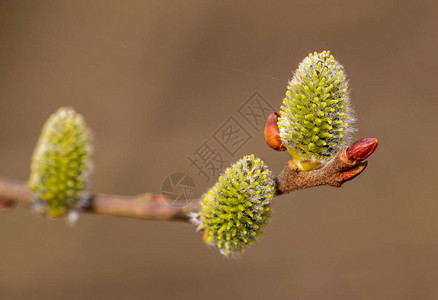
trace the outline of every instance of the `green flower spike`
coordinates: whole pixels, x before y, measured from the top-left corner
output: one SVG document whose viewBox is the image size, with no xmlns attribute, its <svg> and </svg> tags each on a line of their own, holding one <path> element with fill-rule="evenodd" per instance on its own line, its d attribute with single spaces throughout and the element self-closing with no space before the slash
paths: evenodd
<svg viewBox="0 0 438 300">
<path fill-rule="evenodd" d="M 34 151 L 31 168 L 31 174 L 28 184 L 29 188 L 33 191 L 36 198 L 36 205 L 42 204 L 46 214 L 53 218 L 61 217 L 71 210 L 80 209 L 86 200 L 88 195 L 87 190 L 89 183 L 89 175 L 91 167 L 91 162 L 90 158 L 92 149 L 90 138 L 90 132 L 85 123 L 81 115 L 76 113 L 72 108 L 59 108 L 48 120 L 45 124 L 36 147 Z"/>
<path fill-rule="evenodd" d="M 195 223 L 199 224 L 199 229 L 205 230 L 204 240 L 208 244 L 217 247 L 223 255 L 235 255 L 240 253 L 244 247 L 253 243 L 262 233 L 261 229 L 267 224 L 270 217 L 270 205 L 275 193 L 275 183 L 271 176 L 270 172 L 261 160 L 252 156 L 246 156 L 227 169 L 223 175 L 219 177 L 219 181 L 214 185 L 204 197 L 202 203 L 202 209 Z"/>
<path fill-rule="evenodd" d="M 336 155 L 350 139 L 350 133 L 355 130 L 350 126 L 354 121 L 348 93 L 348 86 L 345 73 L 343 68 L 327 50 L 320 53 L 312 53 L 302 61 L 290 82 L 282 105 L 278 124 L 282 141 L 292 155 L 296 166 L 303 171 L 310 170 L 325 162 Z"/>
</svg>

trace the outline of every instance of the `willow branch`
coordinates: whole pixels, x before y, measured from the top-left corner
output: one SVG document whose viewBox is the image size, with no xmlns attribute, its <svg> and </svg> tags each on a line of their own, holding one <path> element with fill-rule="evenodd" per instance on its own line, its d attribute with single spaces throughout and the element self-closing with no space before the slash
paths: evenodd
<svg viewBox="0 0 438 300">
<path fill-rule="evenodd" d="M 345 147 L 330 161 L 320 168 L 315 170 L 302 172 L 297 169 L 292 161 L 288 162 L 283 171 L 276 179 L 278 195 L 301 189 L 323 185 L 338 187 L 359 175 L 367 166 L 365 159 L 373 153 L 377 146 L 377 140 L 373 138 L 366 138 L 358 141 L 350 147 Z M 184 206 L 180 207 L 171 206 L 165 196 L 149 193 L 132 196 L 124 196 L 100 194 L 92 195 L 83 211 L 87 213 L 152 220 L 182 221 L 189 222 L 191 213 L 198 212 L 200 208 L 199 201 L 195 200 Z M 32 193 L 24 182 L 14 181 L 0 178 L 0 210 L 4 210 L 18 204 L 29 207 L 33 205 L 34 197 Z"/>
<path fill-rule="evenodd" d="M 155 195 L 151 193 L 145 193 L 140 195 L 130 196 L 125 196 L 98 194 L 92 195 L 89 200 L 88 204 L 83 211 L 89 213 L 104 215 L 124 217 L 153 220 L 182 221 L 188 221 L 190 217 L 190 213 L 199 211 L 198 202 L 195 200 L 185 206 L 179 207 L 171 206 L 166 198 L 161 195 Z M 0 179 L 0 209 L 4 209 L 18 204 L 29 207 L 33 205 L 34 197 L 32 193 L 23 182 L 13 181 L 5 179 Z"/>
</svg>

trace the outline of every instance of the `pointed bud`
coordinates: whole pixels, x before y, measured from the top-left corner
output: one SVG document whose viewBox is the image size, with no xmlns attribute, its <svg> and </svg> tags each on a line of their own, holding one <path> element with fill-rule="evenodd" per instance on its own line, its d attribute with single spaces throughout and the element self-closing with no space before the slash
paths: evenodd
<svg viewBox="0 0 438 300">
<path fill-rule="evenodd" d="M 352 146 L 350 146 L 346 153 L 348 159 L 356 161 L 361 161 L 366 159 L 367 158 L 374 152 L 378 145 L 378 140 L 375 138 L 363 138 L 354 143 Z"/>
<path fill-rule="evenodd" d="M 363 162 L 361 163 L 360 163 L 354 167 L 348 170 L 341 173 L 340 175 L 341 181 L 342 183 L 350 180 L 357 176 L 364 171 L 367 165 L 367 162 Z"/>
<path fill-rule="evenodd" d="M 281 141 L 279 129 L 277 124 L 279 115 L 277 112 L 273 112 L 275 113 L 272 113 L 268 116 L 264 131 L 265 140 L 268 146 L 278 151 L 285 151 L 286 147 L 283 146 L 283 142 Z"/>
</svg>

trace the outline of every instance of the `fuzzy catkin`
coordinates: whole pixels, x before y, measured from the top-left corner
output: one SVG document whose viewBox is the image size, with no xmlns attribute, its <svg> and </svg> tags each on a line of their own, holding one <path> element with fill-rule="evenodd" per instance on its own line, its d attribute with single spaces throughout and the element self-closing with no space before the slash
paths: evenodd
<svg viewBox="0 0 438 300">
<path fill-rule="evenodd" d="M 293 156 L 296 161 L 314 160 L 315 161 L 324 162 L 336 155 L 345 144 L 349 142 L 350 134 L 355 129 L 350 125 L 355 121 L 350 103 L 348 91 L 348 83 L 344 69 L 334 58 L 328 50 L 321 53 L 312 53 L 301 62 L 287 88 L 286 96 L 281 107 L 280 117 L 278 123 L 281 139 Z"/>
<path fill-rule="evenodd" d="M 199 228 L 205 230 L 205 242 L 217 248 L 223 255 L 238 254 L 246 246 L 252 244 L 262 233 L 262 228 L 267 224 L 270 217 L 270 205 L 275 193 L 275 183 L 263 161 L 251 155 L 244 157 L 230 167 L 219 177 L 219 181 L 208 191 L 201 203 L 203 209 L 199 214 Z"/>
<path fill-rule="evenodd" d="M 33 155 L 31 167 L 31 174 L 28 184 L 29 188 L 33 191 L 37 201 L 45 205 L 45 210 L 47 215 L 54 218 L 60 217 L 66 214 L 70 209 L 79 207 L 87 195 L 87 189 L 89 185 L 89 175 L 91 167 L 91 159 L 90 159 L 92 148 L 91 143 L 90 132 L 85 123 L 84 119 L 71 108 L 60 108 L 48 119 L 44 126 Z"/>
</svg>

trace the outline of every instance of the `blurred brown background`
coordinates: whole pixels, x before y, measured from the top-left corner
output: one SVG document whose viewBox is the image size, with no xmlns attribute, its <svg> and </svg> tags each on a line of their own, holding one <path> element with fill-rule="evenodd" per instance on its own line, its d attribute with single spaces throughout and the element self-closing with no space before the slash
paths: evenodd
<svg viewBox="0 0 438 300">
<path fill-rule="evenodd" d="M 204 246 L 199 235 L 191 225 L 84 215 L 73 229 L 61 221 L 47 221 L 22 208 L 0 215 L 0 299 L 250 299 L 438 299 L 438 209 L 436 169 L 437 129 L 438 12 L 436 1 L 286 1 L 282 2 L 190 1 L 0 1 L 0 175 L 26 181 L 29 171 L 30 157 L 44 121 L 60 106 L 70 105 L 83 114 L 94 132 L 96 143 L 94 159 L 93 192 L 135 194 L 147 191 L 159 193 L 164 177 L 175 172 L 186 172 L 195 179 L 198 197 L 212 185 L 189 164 L 187 160 L 205 140 L 224 153 L 211 136 L 231 115 L 253 136 L 234 156 L 224 155 L 231 162 L 250 152 L 262 157 L 275 173 L 279 172 L 289 156 L 269 149 L 264 143 L 262 133 L 249 125 L 238 113 L 239 108 L 256 90 L 277 110 L 285 92 L 287 83 L 300 60 L 310 52 L 330 49 L 346 68 L 359 121 L 355 138 L 374 136 L 379 138 L 380 145 L 364 174 L 340 189 L 322 187 L 296 192 L 277 199 L 274 204 L 272 221 L 261 240 L 239 260 L 224 259 L 219 253 Z"/>
</svg>

